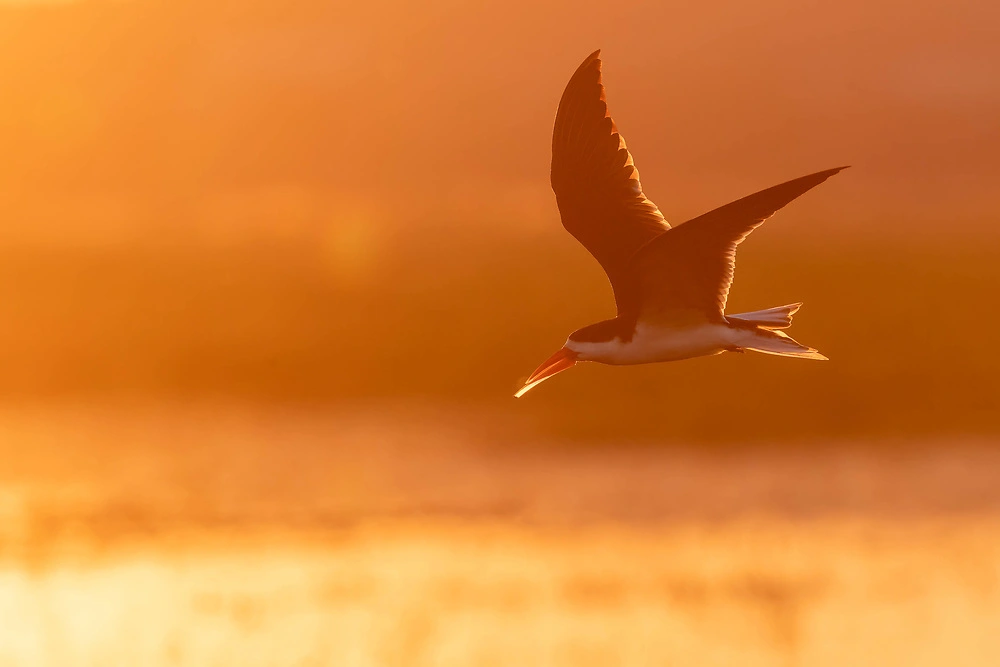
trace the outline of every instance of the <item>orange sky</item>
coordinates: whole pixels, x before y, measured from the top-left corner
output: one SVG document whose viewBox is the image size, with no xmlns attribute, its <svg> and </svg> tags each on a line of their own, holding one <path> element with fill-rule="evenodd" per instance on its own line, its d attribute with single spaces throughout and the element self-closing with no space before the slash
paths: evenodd
<svg viewBox="0 0 1000 667">
<path fill-rule="evenodd" d="M 206 208 L 264 189 L 289 189 L 390 220 L 440 218 L 478 225 L 505 220 L 519 227 L 551 227 L 555 211 L 547 181 L 549 134 L 558 96 L 577 63 L 594 48 L 603 48 L 610 106 L 642 172 L 647 191 L 671 220 L 681 220 L 756 189 L 808 172 L 846 163 L 856 168 L 798 205 L 833 228 L 871 234 L 903 228 L 942 233 L 990 230 L 1000 210 L 993 193 L 1000 176 L 1000 78 L 1000 9 L 988 2 L 830 3 L 796 1 L 611 4 L 584 2 L 377 2 L 334 7 L 316 0 L 289 3 L 256 1 L 236 4 L 197 2 L 99 2 L 30 8 L 8 7 L 0 24 L 0 135 L 6 154 L 0 169 L 0 197 L 16 210 L 39 193 L 57 193 L 67 201 L 124 199 L 144 210 L 177 209 L 174 219 L 203 219 Z"/>
<path fill-rule="evenodd" d="M 789 206 L 743 247 L 731 306 L 747 311 L 801 300 L 807 304 L 795 335 L 837 361 L 828 365 L 776 364 L 757 358 L 619 370 L 588 366 L 516 408 L 561 427 L 596 431 L 627 418 L 639 432 L 729 437 L 732 423 L 771 437 L 783 428 L 800 432 L 995 432 L 997 360 L 981 351 L 981 317 L 996 281 L 1000 118 L 1000 9 L 988 4 L 929 2 L 896 4 L 794 2 L 647 4 L 490 2 L 368 3 L 345 6 L 317 0 L 216 3 L 159 0 L 0 9 L 0 259 L 0 320 L 18 324 L 0 330 L 0 393 L 131 391 L 276 397 L 418 396 L 496 400 L 507 411 L 518 381 L 574 329 L 613 314 L 610 290 L 597 264 L 561 227 L 548 181 L 550 134 L 558 99 L 573 70 L 594 48 L 602 47 L 610 106 L 642 173 L 644 189 L 674 223 L 783 180 L 846 163 L 855 166 Z M 701 398 L 721 381 L 733 388 L 732 421 L 707 434 L 703 420 L 715 407 Z M 599 397 L 606 410 L 581 426 L 574 411 Z M 683 414 L 667 422 L 660 417 L 664 396 Z M 795 421 L 785 418 L 786 401 L 796 401 Z M 944 324 L 927 325 L 933 313 L 946 313 Z M 918 238 L 910 247 L 897 243 L 902 233 Z"/>
</svg>

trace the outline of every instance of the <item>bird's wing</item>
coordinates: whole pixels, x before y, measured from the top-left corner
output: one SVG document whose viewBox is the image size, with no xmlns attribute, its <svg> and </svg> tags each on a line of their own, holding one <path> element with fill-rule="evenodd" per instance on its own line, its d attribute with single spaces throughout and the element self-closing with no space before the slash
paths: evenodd
<svg viewBox="0 0 1000 667">
<path fill-rule="evenodd" d="M 636 293 L 637 319 L 651 321 L 722 320 L 734 274 L 737 247 L 752 231 L 777 211 L 796 198 L 846 167 L 840 167 L 798 178 L 753 194 L 709 212 L 677 226 L 640 249 L 632 259 L 631 267 Z"/>
<path fill-rule="evenodd" d="M 600 51 L 596 51 L 583 62 L 571 78 L 560 101 L 553 130 L 551 182 L 557 201 L 563 225 L 601 264 L 611 281 L 621 314 L 626 290 L 623 284 L 629 260 L 639 248 L 670 228 L 657 206 L 644 196 L 633 160 L 609 113 L 601 76 Z"/>
</svg>

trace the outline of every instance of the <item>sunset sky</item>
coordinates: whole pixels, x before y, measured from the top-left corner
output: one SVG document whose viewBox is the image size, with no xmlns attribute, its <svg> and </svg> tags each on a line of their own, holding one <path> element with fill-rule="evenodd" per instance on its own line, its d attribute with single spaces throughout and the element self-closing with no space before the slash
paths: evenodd
<svg viewBox="0 0 1000 667">
<path fill-rule="evenodd" d="M 740 195 L 804 173 L 843 164 L 855 165 L 834 193 L 827 188 L 796 204 L 820 234 L 878 236 L 904 231 L 939 239 L 978 232 L 993 233 L 998 206 L 993 196 L 1000 174 L 1000 83 L 993 66 L 1000 57 L 1000 9 L 988 2 L 782 2 L 631 3 L 620 8 L 601 2 L 366 3 L 272 2 L 90 2 L 45 6 L 22 3 L 6 7 L 0 26 L 0 137 L 7 149 L 0 171 L 0 197 L 21 208 L 28 191 L 77 197 L 83 227 L 91 206 L 212 210 L 221 201 L 252 201 L 264 191 L 403 224 L 428 217 L 463 226 L 500 225 L 522 231 L 558 228 L 547 178 L 550 127 L 562 87 L 580 59 L 602 47 L 610 106 L 641 170 L 646 190 L 671 221 L 680 221 Z M 810 233 L 780 224 L 774 234 Z"/>
<path fill-rule="evenodd" d="M 636 159 L 646 192 L 674 224 L 756 190 L 820 169 L 854 165 L 785 209 L 742 246 L 732 305 L 746 310 L 803 300 L 802 335 L 838 362 L 823 370 L 782 364 L 767 366 L 773 396 L 803 401 L 802 412 L 791 422 L 773 419 L 781 401 L 732 405 L 767 434 L 783 429 L 988 429 L 997 376 L 972 331 L 995 278 L 1000 170 L 1000 10 L 993 3 L 743 2 L 664 3 L 526 2 L 328 3 L 317 0 L 226 2 L 162 1 L 6 5 L 0 12 L 0 203 L 6 219 L 0 231 L 0 316 L 16 325 L 0 331 L 6 354 L 0 393 L 131 392 L 282 397 L 476 397 L 506 403 L 516 381 L 574 329 L 610 315 L 610 291 L 598 265 L 561 227 L 548 177 L 552 124 L 562 88 L 583 57 L 601 47 L 610 108 Z M 554 399 L 571 412 L 581 396 L 618 396 L 598 417 L 609 424 L 639 403 L 648 411 L 629 420 L 639 429 L 702 435 L 700 391 L 722 380 L 749 389 L 759 383 L 758 359 L 735 363 L 629 369 L 587 368 L 517 409 L 552 419 Z M 648 385 L 665 391 L 674 381 L 688 383 L 686 426 L 658 422 Z M 948 312 L 948 326 L 926 326 L 927 312 Z M 859 347 L 858 336 L 892 341 Z"/>
<path fill-rule="evenodd" d="M 1000 4 L 994 0 L 736 0 L 601 2 L 589 0 L 0 0 L 0 665 L 14 667 L 258 665 L 644 667 L 651 665 L 988 665 L 1000 654 L 1000 363 L 996 290 L 1000 282 Z M 803 302 L 790 333 L 830 358 L 822 362 L 747 353 L 627 367 L 582 363 L 515 400 L 512 394 L 571 331 L 615 315 L 611 289 L 598 263 L 563 229 L 549 182 L 552 125 L 561 93 L 578 64 L 600 48 L 610 109 L 641 173 L 643 189 L 673 225 L 779 182 L 842 165 L 852 166 L 785 207 L 741 245 L 729 313 Z"/>
</svg>

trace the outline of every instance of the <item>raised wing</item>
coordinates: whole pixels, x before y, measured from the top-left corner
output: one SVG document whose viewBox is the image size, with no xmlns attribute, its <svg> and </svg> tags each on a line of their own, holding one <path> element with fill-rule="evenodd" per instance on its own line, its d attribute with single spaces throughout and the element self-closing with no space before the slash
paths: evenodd
<svg viewBox="0 0 1000 667">
<path fill-rule="evenodd" d="M 650 242 L 636 253 L 631 266 L 635 289 L 636 315 L 638 319 L 672 321 L 696 319 L 722 321 L 734 272 L 737 247 L 751 232 L 777 211 L 796 198 L 846 167 L 840 167 L 798 178 L 753 194 L 704 214 L 678 226 Z"/>
<path fill-rule="evenodd" d="M 551 179 L 564 227 L 585 246 L 603 267 L 613 285 L 620 313 L 623 309 L 624 283 L 629 260 L 639 248 L 670 228 L 657 207 L 643 193 L 633 160 L 608 111 L 601 75 L 600 51 L 596 51 L 581 64 L 566 87 L 559 105 L 553 132 Z"/>
</svg>

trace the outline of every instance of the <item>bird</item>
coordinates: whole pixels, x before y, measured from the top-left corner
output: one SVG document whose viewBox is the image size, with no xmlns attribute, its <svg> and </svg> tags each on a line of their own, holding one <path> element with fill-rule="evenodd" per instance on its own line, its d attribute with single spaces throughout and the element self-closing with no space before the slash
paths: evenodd
<svg viewBox="0 0 1000 667">
<path fill-rule="evenodd" d="M 550 179 L 563 226 L 598 260 L 613 288 L 617 316 L 571 332 L 563 347 L 542 363 L 513 395 L 518 398 L 542 382 L 582 361 L 616 365 L 655 363 L 750 350 L 766 354 L 824 361 L 828 358 L 815 349 L 801 344 L 781 330 L 788 328 L 801 303 L 736 314 L 725 314 L 739 243 L 782 207 L 848 166 L 824 170 L 762 190 L 672 227 L 643 191 L 633 157 L 609 112 L 602 76 L 601 50 L 595 51 L 576 69 L 559 102 L 553 129 Z"/>
</svg>

